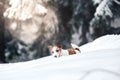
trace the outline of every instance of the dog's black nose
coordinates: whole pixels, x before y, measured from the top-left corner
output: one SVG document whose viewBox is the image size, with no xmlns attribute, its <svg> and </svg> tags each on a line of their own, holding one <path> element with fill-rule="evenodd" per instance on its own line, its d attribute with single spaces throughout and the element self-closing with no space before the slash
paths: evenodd
<svg viewBox="0 0 120 80">
<path fill-rule="evenodd" d="M 56 57 L 57 59 L 57 56 L 53 56 Z"/>
</svg>

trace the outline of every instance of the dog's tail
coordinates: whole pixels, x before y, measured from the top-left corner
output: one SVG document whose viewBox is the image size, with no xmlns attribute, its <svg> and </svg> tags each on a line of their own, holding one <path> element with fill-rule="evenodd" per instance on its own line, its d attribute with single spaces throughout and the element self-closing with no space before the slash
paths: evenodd
<svg viewBox="0 0 120 80">
<path fill-rule="evenodd" d="M 79 51 L 80 52 L 81 52 L 79 48 L 75 48 L 75 50 Z"/>
<path fill-rule="evenodd" d="M 81 52 L 79 46 L 75 45 L 76 44 L 71 43 L 72 48 L 73 48 L 79 52 Z"/>
<path fill-rule="evenodd" d="M 75 44 L 71 43 L 72 48 L 78 48 L 80 47 Z"/>
</svg>

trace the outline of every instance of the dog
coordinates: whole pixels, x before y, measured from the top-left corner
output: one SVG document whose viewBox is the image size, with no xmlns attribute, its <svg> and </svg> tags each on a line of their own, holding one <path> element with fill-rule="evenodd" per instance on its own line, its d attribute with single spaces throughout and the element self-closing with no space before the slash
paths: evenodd
<svg viewBox="0 0 120 80">
<path fill-rule="evenodd" d="M 48 47 L 50 52 L 52 56 L 56 57 L 57 58 L 62 56 L 66 56 L 80 53 L 81 52 L 79 48 L 72 48 L 66 49 L 62 49 L 62 45 L 59 45 L 55 46 L 51 45 L 49 46 Z"/>
</svg>

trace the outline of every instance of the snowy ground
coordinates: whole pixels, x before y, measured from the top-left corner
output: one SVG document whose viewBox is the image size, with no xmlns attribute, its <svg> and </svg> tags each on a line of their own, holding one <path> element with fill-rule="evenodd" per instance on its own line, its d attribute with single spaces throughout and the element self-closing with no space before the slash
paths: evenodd
<svg viewBox="0 0 120 80">
<path fill-rule="evenodd" d="M 15 63 L 7 64 L 0 64 L 0 80 L 120 80 L 120 35 L 109 35 L 96 39 L 96 40 L 92 42 L 87 44 L 80 47 L 81 51 L 81 54 L 79 54 L 68 56 L 64 56 L 59 58 L 55 58 L 51 57 L 51 56 L 39 59 L 26 62 Z"/>
</svg>

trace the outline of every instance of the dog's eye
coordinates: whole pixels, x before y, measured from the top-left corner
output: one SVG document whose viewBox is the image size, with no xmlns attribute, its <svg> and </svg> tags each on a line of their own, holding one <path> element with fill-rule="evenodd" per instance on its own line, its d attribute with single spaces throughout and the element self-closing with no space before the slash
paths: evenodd
<svg viewBox="0 0 120 80">
<path fill-rule="evenodd" d="M 54 53 L 53 50 L 52 53 Z"/>
<path fill-rule="evenodd" d="M 59 50 L 56 50 L 56 52 L 59 52 Z"/>
</svg>

